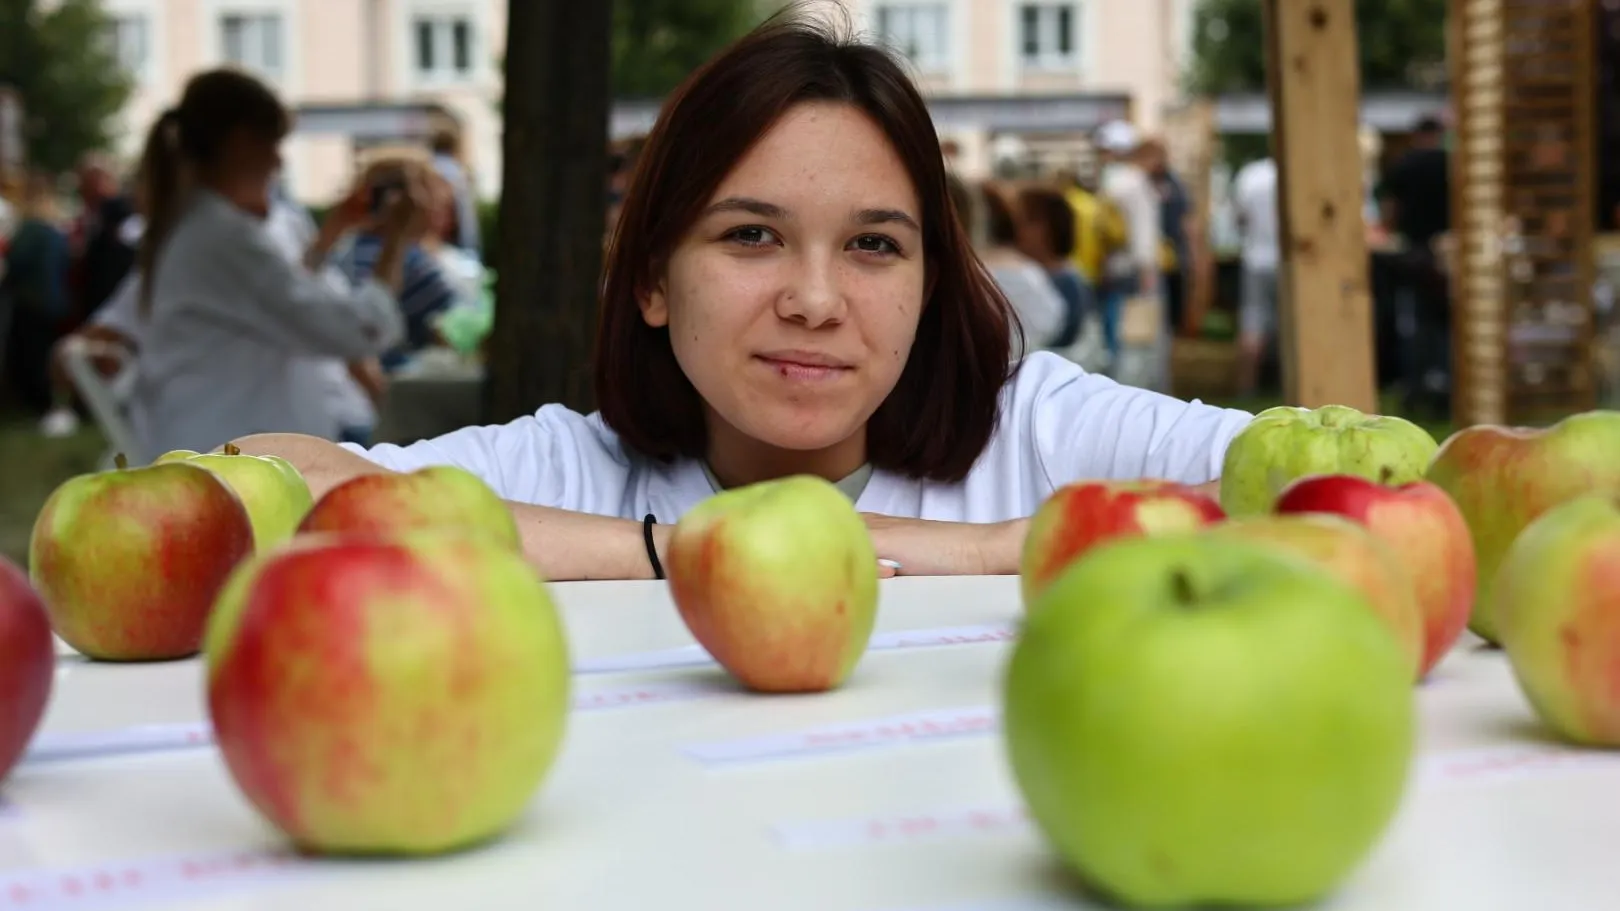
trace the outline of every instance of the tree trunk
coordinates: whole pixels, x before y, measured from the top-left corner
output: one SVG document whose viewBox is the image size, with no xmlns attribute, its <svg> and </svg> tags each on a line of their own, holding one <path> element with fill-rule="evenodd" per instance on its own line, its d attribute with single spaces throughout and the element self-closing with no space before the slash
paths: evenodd
<svg viewBox="0 0 1620 911">
<path fill-rule="evenodd" d="M 485 419 L 498 423 L 531 413 L 543 404 L 558 402 L 584 412 L 592 407 L 590 359 L 595 333 L 605 220 L 612 10 L 611 0 L 509 0 L 504 102 L 503 175 L 494 261 L 497 272 L 495 321 L 488 345 L 488 378 L 485 390 Z"/>
</svg>

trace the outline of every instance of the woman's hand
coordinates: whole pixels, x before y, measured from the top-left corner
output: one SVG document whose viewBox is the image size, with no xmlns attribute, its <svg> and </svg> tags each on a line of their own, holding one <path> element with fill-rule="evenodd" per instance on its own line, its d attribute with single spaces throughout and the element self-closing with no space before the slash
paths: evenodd
<svg viewBox="0 0 1620 911">
<path fill-rule="evenodd" d="M 880 565 L 880 575 L 999 575 L 1016 574 L 1027 521 L 1022 519 L 998 523 L 960 523 L 902 518 L 863 513 L 879 559 L 899 564 L 898 570 Z"/>
</svg>

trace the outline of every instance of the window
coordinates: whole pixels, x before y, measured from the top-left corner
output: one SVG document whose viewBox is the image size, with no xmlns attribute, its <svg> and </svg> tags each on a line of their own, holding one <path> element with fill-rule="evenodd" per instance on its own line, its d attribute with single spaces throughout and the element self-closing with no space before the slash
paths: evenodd
<svg viewBox="0 0 1620 911">
<path fill-rule="evenodd" d="M 279 14 L 272 13 L 227 14 L 221 18 L 221 41 L 222 55 L 225 61 L 270 77 L 279 76 L 282 70 L 282 20 Z"/>
<path fill-rule="evenodd" d="M 915 2 L 911 3 L 888 3 L 877 6 L 875 12 L 877 29 L 883 40 L 907 56 L 919 70 L 936 72 L 949 69 L 950 42 L 948 37 L 949 9 L 945 2 Z"/>
<path fill-rule="evenodd" d="M 465 80 L 473 74 L 472 26 L 468 17 L 461 15 L 419 15 L 413 20 L 415 71 L 419 77 L 426 80 L 441 81 Z"/>
<path fill-rule="evenodd" d="M 1019 33 L 1021 62 L 1027 68 L 1073 68 L 1078 55 L 1079 37 L 1079 18 L 1075 3 L 1027 3 L 1020 7 Z"/>
<path fill-rule="evenodd" d="M 150 59 L 148 40 L 148 23 L 145 17 L 140 15 L 118 15 L 110 20 L 107 33 L 109 50 L 121 67 L 131 74 L 138 76 L 145 73 Z"/>
</svg>

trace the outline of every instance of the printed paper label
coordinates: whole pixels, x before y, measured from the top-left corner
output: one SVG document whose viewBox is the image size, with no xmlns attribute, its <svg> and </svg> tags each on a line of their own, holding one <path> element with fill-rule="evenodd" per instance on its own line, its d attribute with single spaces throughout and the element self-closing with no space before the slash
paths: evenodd
<svg viewBox="0 0 1620 911">
<path fill-rule="evenodd" d="M 777 824 L 772 831 L 784 848 L 795 850 L 924 842 L 968 836 L 999 835 L 1026 832 L 1031 824 L 1025 808 L 1013 806 L 954 810 L 882 817 L 808 821 Z"/>
<path fill-rule="evenodd" d="M 1017 629 L 1012 623 L 1000 623 L 910 630 L 890 631 L 874 634 L 869 641 L 867 651 L 883 651 L 899 649 L 1007 642 L 1016 639 Z M 580 674 L 618 673 L 650 670 L 660 670 L 712 665 L 714 659 L 697 644 L 667 649 L 624 654 L 584 660 L 575 665 L 574 672 Z"/>
<path fill-rule="evenodd" d="M 0 873 L 0 910 L 55 911 L 60 908 L 81 911 L 98 908 L 125 907 L 136 904 L 150 906 L 162 899 L 174 900 L 222 888 L 313 869 L 290 854 L 265 852 L 243 851 L 226 853 L 183 856 L 53 870 Z"/>
<path fill-rule="evenodd" d="M 37 736 L 24 755 L 25 762 L 61 761 L 209 746 L 214 742 L 211 727 L 205 722 L 137 726 L 108 730 L 62 733 L 43 733 Z M 577 694 L 572 703 L 575 711 L 588 712 L 635 706 L 669 703 L 720 695 L 726 692 L 722 687 L 692 683 L 662 683 L 639 686 L 604 689 Z"/>
<path fill-rule="evenodd" d="M 203 722 L 147 725 L 98 731 L 42 733 L 35 737 L 23 758 L 25 762 L 57 761 L 90 758 L 102 756 L 209 746 L 212 742 L 211 729 Z"/>
<path fill-rule="evenodd" d="M 1552 744 L 1521 744 L 1444 752 L 1420 758 L 1416 770 L 1416 783 L 1426 786 L 1460 784 L 1529 778 L 1597 768 L 1620 769 L 1620 757 L 1613 753 Z"/>
<path fill-rule="evenodd" d="M 834 725 L 775 735 L 688 745 L 681 750 L 685 754 L 707 764 L 717 764 L 797 757 L 990 734 L 999 728 L 998 712 L 989 707 L 971 707 L 912 714 L 845 724 Z"/>
</svg>

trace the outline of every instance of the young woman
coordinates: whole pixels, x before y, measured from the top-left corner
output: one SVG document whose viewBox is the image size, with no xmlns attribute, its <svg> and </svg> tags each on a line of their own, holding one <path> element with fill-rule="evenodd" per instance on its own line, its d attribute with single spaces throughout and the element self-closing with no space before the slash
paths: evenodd
<svg viewBox="0 0 1620 911">
<path fill-rule="evenodd" d="M 337 436 L 337 421 L 327 401 L 330 373 L 310 366 L 317 359 L 361 360 L 383 352 L 402 336 L 402 321 L 395 301 L 405 249 L 425 225 L 419 186 L 387 215 L 386 237 L 373 279 L 349 291 L 313 272 L 340 235 L 368 216 L 362 189 L 335 209 L 301 264 L 287 261 L 266 229 L 272 176 L 280 166 L 279 146 L 289 127 L 289 115 L 269 89 L 245 73 L 221 68 L 190 79 L 178 106 L 165 112 L 151 129 L 141 167 L 146 223 L 136 263 L 142 278 L 139 307 L 144 323 L 138 376 L 131 409 L 134 429 L 154 451 L 213 448 L 241 435 L 270 430 L 290 430 L 326 437 Z"/>
<path fill-rule="evenodd" d="M 642 520 L 655 517 L 649 538 L 660 549 L 680 515 L 720 489 L 806 472 L 834 481 L 866 512 L 878 556 L 899 563 L 903 574 L 1006 573 L 1015 571 L 1025 520 L 1057 485 L 1082 478 L 1164 477 L 1197 484 L 1215 479 L 1227 443 L 1250 416 L 1120 386 L 1048 353 L 1031 354 L 1012 377 L 1010 307 L 974 253 L 950 203 L 940 146 L 924 102 L 899 65 L 881 50 L 838 38 L 820 27 L 785 19 L 768 22 L 695 73 L 669 100 L 641 155 L 609 255 L 595 360 L 598 413 L 585 416 L 554 404 L 503 426 L 467 428 L 408 446 L 340 447 L 296 435 L 265 435 L 238 441 L 245 452 L 282 454 L 302 470 L 317 493 L 358 474 L 452 463 L 475 472 L 513 504 L 530 558 L 552 579 L 653 577 Z"/>
</svg>

